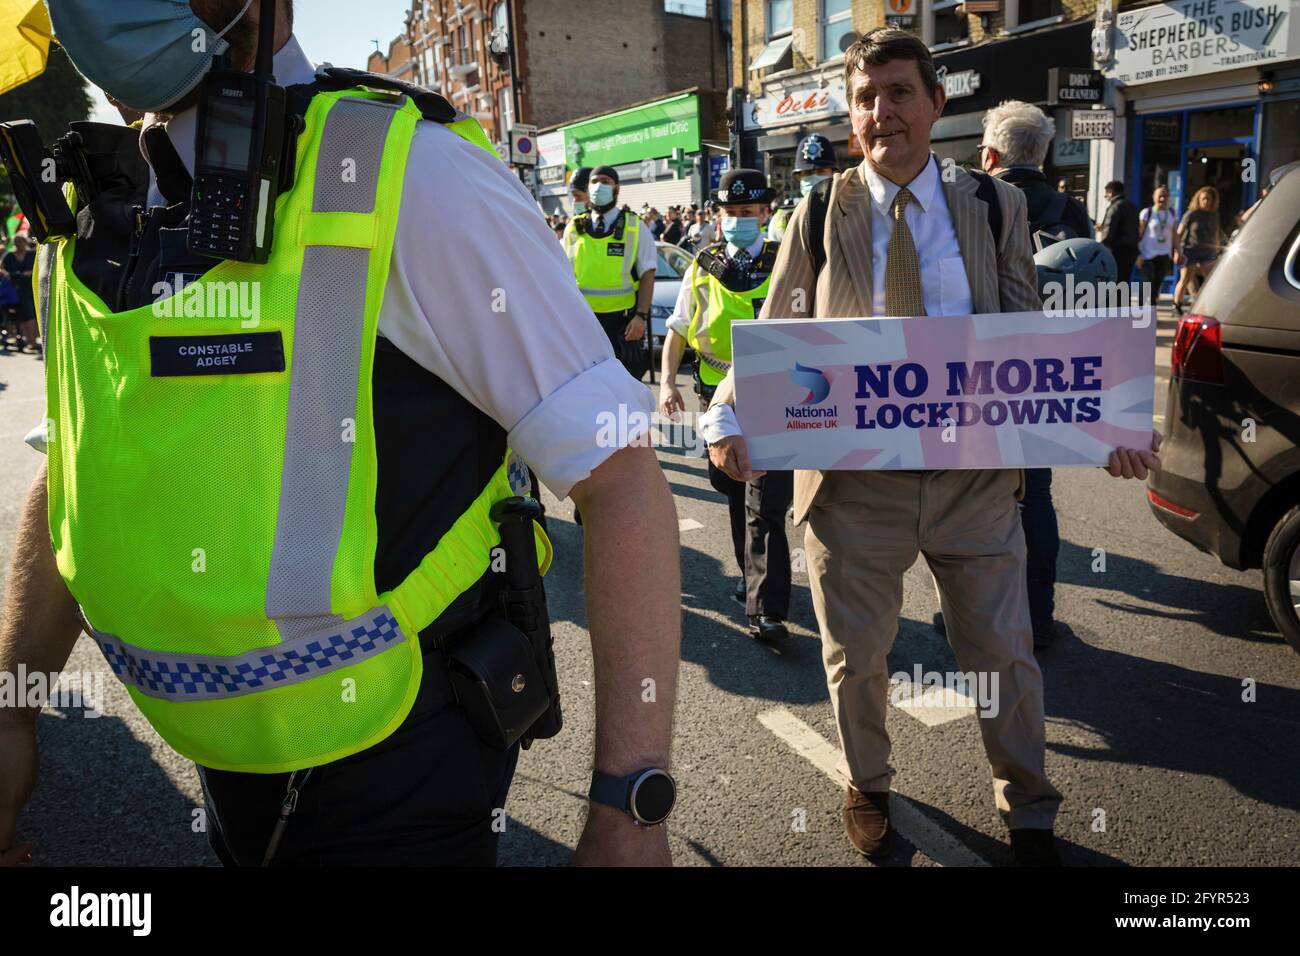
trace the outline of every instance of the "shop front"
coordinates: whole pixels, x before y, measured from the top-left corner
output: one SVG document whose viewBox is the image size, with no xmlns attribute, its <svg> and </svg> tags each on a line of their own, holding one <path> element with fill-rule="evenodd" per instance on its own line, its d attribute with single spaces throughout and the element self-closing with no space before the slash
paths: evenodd
<svg viewBox="0 0 1300 956">
<path fill-rule="evenodd" d="M 1086 141 L 1071 139 L 1070 112 L 1100 102 L 1105 92 L 1101 75 L 1092 68 L 1091 20 L 1055 26 L 935 55 L 935 63 L 947 95 L 947 105 L 932 131 L 933 151 L 942 159 L 950 159 L 958 164 L 978 168 L 978 148 L 983 138 L 983 118 L 986 111 L 1006 100 L 1022 100 L 1038 106 L 1055 119 L 1057 134 L 1045 158 L 1044 171 L 1052 182 L 1064 179 L 1071 194 L 1083 195 L 1087 188 L 1090 152 Z"/>
<path fill-rule="evenodd" d="M 1127 182 L 1129 199 L 1146 206 L 1156 185 L 1169 187 L 1172 207 L 1181 214 L 1200 187 L 1212 186 L 1220 193 L 1220 223 L 1225 235 L 1231 233 L 1241 212 L 1254 202 L 1271 169 L 1300 158 L 1300 17 L 1290 0 L 1183 0 L 1114 14 L 1105 70 L 1118 116 L 1123 117 L 1124 143 L 1114 152 L 1110 177 Z"/>
<path fill-rule="evenodd" d="M 566 181 L 579 166 L 611 165 L 618 171 L 620 182 L 619 202 L 639 212 L 646 204 L 664 212 L 670 204 L 685 205 L 702 200 L 704 178 L 710 170 L 707 158 L 702 161 L 701 99 L 696 93 L 683 93 L 563 126 L 557 131 L 564 137 L 564 165 Z"/>
<path fill-rule="evenodd" d="M 826 136 L 835 148 L 840 164 L 845 167 L 855 161 L 853 154 L 861 156 L 860 150 L 850 149 L 851 131 L 841 67 L 837 66 L 833 72 L 806 73 L 790 78 L 784 86 L 771 88 L 763 97 L 743 103 L 741 157 L 764 171 L 771 186 L 782 196 L 794 195 L 793 170 L 798 143 L 805 136 L 816 133 Z"/>
</svg>

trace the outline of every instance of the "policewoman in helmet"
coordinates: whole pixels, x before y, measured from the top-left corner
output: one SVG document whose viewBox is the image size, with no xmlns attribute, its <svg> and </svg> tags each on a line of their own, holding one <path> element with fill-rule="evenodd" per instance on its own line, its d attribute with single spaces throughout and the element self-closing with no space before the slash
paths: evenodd
<svg viewBox="0 0 1300 956">
<path fill-rule="evenodd" d="M 763 237 L 763 226 L 773 194 L 762 171 L 744 168 L 727 171 L 710 197 L 721 205 L 723 240 L 699 252 L 683 280 L 662 354 L 661 412 L 670 416 L 686 408 L 674 381 L 687 344 L 696 351 L 695 389 L 705 410 L 731 365 L 731 323 L 757 318 L 766 295 L 779 244 Z M 770 472 L 748 483 L 733 480 L 710 464 L 709 473 L 711 485 L 728 499 L 733 551 L 742 576 L 732 595 L 745 606 L 752 636 L 763 641 L 785 637 L 791 586 L 789 552 L 784 522 L 793 494 L 793 472 Z"/>
<path fill-rule="evenodd" d="M 30 440 L 48 454 L 19 525 L 0 641 L 0 669 L 61 671 L 83 627 L 163 740 L 199 765 L 212 847 L 226 865 L 493 864 L 500 816 L 521 743 L 559 730 L 556 678 L 540 581 L 551 552 L 528 491 L 531 467 L 558 497 L 572 496 L 586 514 L 588 612 L 598 692 L 592 800 L 576 859 L 596 863 L 667 863 L 666 819 L 675 791 L 667 767 L 679 642 L 679 608 L 617 599 L 631 575 L 653 593 L 679 593 L 678 544 L 672 497 L 650 447 L 600 447 L 594 415 L 653 404 L 613 354 L 525 187 L 501 163 L 477 123 L 436 95 L 382 76 L 315 69 L 293 35 L 291 0 L 48 0 L 56 35 L 78 68 L 123 107 L 148 112 L 143 129 L 84 127 L 86 138 L 108 142 L 94 162 L 117 157 L 111 187 L 73 202 L 95 228 L 46 242 L 38 266 L 39 312 L 48 340 L 46 419 Z M 261 62 L 285 91 L 291 182 L 282 181 L 267 262 L 191 253 L 191 226 L 204 215 L 199 246 L 243 200 L 239 164 L 251 121 L 234 108 L 201 121 L 195 103 L 226 94 L 224 78 L 252 70 L 259 32 L 267 39 Z M 0 863 L 31 862 L 33 848 L 14 831 L 36 776 L 36 707 L 0 710 Z M 647 707 L 638 690 L 653 677 L 659 703 Z M 212 160 L 232 170 L 204 186 Z"/>
<path fill-rule="evenodd" d="M 783 237 L 785 228 L 794 209 L 819 183 L 829 180 L 839 168 L 834 148 L 830 140 L 820 134 L 810 134 L 801 140 L 797 148 L 793 176 L 798 195 L 790 197 L 774 216 L 768 231 L 769 236 L 778 242 Z"/>
</svg>

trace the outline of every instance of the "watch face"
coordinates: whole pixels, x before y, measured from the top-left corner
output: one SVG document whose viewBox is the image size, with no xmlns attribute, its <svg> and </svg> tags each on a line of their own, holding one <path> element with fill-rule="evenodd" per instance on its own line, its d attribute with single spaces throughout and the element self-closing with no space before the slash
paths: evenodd
<svg viewBox="0 0 1300 956">
<path fill-rule="evenodd" d="M 655 825 L 661 823 L 667 818 L 673 807 L 675 799 L 675 785 L 671 777 L 664 771 L 650 771 L 636 784 L 632 795 L 631 804 L 635 818 L 645 825 Z"/>
</svg>

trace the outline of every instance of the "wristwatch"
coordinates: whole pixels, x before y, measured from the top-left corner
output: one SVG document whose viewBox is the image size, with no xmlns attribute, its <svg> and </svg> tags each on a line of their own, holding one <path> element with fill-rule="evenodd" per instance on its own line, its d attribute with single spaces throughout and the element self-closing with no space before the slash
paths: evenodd
<svg viewBox="0 0 1300 956">
<path fill-rule="evenodd" d="M 633 317 L 640 318 L 643 320 L 648 320 L 649 314 L 648 312 L 635 312 Z"/>
<path fill-rule="evenodd" d="M 676 782 L 667 771 L 657 768 L 646 768 L 624 777 L 618 777 L 594 771 L 589 796 L 590 801 L 601 803 L 627 813 L 638 825 L 655 826 L 664 823 L 672 811 L 676 797 Z"/>
</svg>

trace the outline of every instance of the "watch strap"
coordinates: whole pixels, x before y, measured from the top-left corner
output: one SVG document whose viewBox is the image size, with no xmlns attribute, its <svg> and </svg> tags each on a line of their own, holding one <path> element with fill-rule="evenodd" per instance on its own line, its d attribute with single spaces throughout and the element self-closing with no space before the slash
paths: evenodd
<svg viewBox="0 0 1300 956">
<path fill-rule="evenodd" d="M 589 799 L 631 814 L 630 799 L 633 784 L 643 771 L 638 771 L 626 777 L 618 777 L 593 770 L 591 786 L 589 792 Z"/>
</svg>

